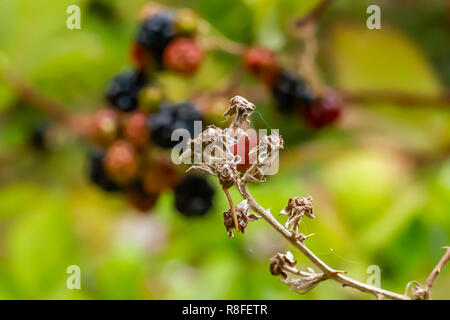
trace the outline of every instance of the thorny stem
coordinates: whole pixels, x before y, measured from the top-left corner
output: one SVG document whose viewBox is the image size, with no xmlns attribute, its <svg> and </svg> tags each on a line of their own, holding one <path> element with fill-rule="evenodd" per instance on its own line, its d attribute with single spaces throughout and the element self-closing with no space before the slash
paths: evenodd
<svg viewBox="0 0 450 320">
<path fill-rule="evenodd" d="M 398 300 L 411 300 L 408 296 L 399 294 L 386 290 L 372 286 L 350 278 L 343 275 L 341 271 L 333 269 L 324 262 L 309 249 L 307 248 L 305 244 L 295 238 L 292 233 L 279 223 L 272 215 L 272 214 L 260 206 L 254 199 L 248 190 L 247 186 L 243 183 L 239 183 L 238 186 L 239 191 L 243 198 L 247 200 L 251 209 L 259 214 L 275 229 L 287 240 L 291 243 L 305 256 L 324 273 L 324 279 L 331 279 L 336 281 L 343 286 L 348 286 L 356 289 L 362 292 L 373 294 L 378 298 L 384 298 Z"/>
<path fill-rule="evenodd" d="M 425 284 L 423 288 L 425 292 L 425 299 L 430 299 L 431 297 L 431 288 L 433 284 L 434 281 L 442 269 L 449 260 L 450 262 L 450 247 L 442 247 L 446 249 L 445 253 L 441 259 L 432 271 L 426 280 Z"/>
<path fill-rule="evenodd" d="M 223 190 L 227 197 L 229 203 L 233 218 L 234 224 L 235 224 L 236 232 L 240 232 L 239 227 L 239 226 L 236 213 L 235 206 L 230 194 L 228 188 L 223 188 Z"/>
</svg>

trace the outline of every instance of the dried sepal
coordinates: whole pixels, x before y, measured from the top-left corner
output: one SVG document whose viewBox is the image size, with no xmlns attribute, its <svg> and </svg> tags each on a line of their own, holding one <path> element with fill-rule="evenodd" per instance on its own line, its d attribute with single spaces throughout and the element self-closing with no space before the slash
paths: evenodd
<svg viewBox="0 0 450 320">
<path fill-rule="evenodd" d="M 295 259 L 290 251 L 286 251 L 288 252 L 286 254 L 278 253 L 271 258 L 270 261 L 270 270 L 271 274 L 276 276 L 281 275 L 282 279 L 286 279 L 288 276 L 288 271 L 286 271 L 285 267 L 287 266 L 293 268 L 295 267 L 296 263 Z"/>
<path fill-rule="evenodd" d="M 245 123 L 250 124 L 249 117 L 255 109 L 255 105 L 244 98 L 240 96 L 236 96 L 231 98 L 229 103 L 229 107 L 224 114 L 224 116 L 233 117 L 233 120 L 231 126 L 233 128 L 237 128 L 241 127 L 241 125 Z"/>
<path fill-rule="evenodd" d="M 238 221 L 239 231 L 245 233 L 247 226 L 249 221 L 255 221 L 261 218 L 255 214 L 249 212 L 249 206 L 247 200 L 243 200 L 242 202 L 238 204 L 235 208 L 236 216 Z M 232 230 L 236 229 L 231 209 L 223 213 L 224 220 L 224 224 L 227 231 L 229 237 L 233 238 L 234 236 Z"/>
<path fill-rule="evenodd" d="M 322 273 L 317 273 L 311 268 L 307 268 L 307 271 L 300 271 L 297 273 L 298 277 L 291 277 L 283 278 L 282 281 L 290 287 L 293 291 L 295 291 L 300 294 L 304 294 L 314 288 L 322 281 L 326 279 L 326 276 Z"/>
<path fill-rule="evenodd" d="M 274 163 L 278 158 L 280 150 L 284 147 L 284 143 L 282 137 L 278 133 L 274 133 L 263 137 L 259 140 L 259 144 L 255 147 L 249 152 L 249 159 L 256 159 L 255 163 L 246 171 L 243 177 L 243 182 L 265 182 L 265 177 L 268 172 L 271 168 Z"/>
</svg>

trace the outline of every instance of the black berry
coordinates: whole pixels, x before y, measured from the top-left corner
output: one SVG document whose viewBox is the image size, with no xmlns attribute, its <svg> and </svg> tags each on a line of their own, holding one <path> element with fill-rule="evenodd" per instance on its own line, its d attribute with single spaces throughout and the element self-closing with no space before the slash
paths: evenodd
<svg viewBox="0 0 450 320">
<path fill-rule="evenodd" d="M 140 89 L 146 84 L 146 79 L 145 75 L 141 72 L 133 70 L 127 70 L 114 77 L 108 85 L 107 92 L 106 96 L 109 103 L 113 106 L 125 112 L 130 112 L 134 110 L 138 107 L 138 97 Z"/>
<path fill-rule="evenodd" d="M 160 63 L 162 55 L 164 50 L 168 43 L 172 40 L 175 35 L 175 27 L 173 19 L 168 13 L 158 13 L 148 18 L 142 22 L 138 32 L 137 38 L 137 42 L 144 46 Z"/>
<path fill-rule="evenodd" d="M 180 184 L 175 188 L 175 206 L 178 211 L 184 215 L 189 217 L 192 216 L 203 216 L 212 206 L 212 200 L 214 193 L 214 189 L 210 186 L 205 177 L 198 175 L 187 175 L 182 180 Z"/>
<path fill-rule="evenodd" d="M 105 191 L 110 192 L 119 191 L 120 188 L 110 179 L 104 169 L 103 162 L 105 155 L 105 150 L 98 148 L 93 148 L 89 153 L 89 177 L 92 182 L 97 185 Z"/>
<path fill-rule="evenodd" d="M 41 122 L 34 125 L 31 131 L 30 139 L 30 143 L 33 148 L 37 150 L 43 151 L 47 150 L 49 146 L 48 139 L 48 131 L 49 127 L 47 123 L 45 122 Z"/>
<path fill-rule="evenodd" d="M 190 103 L 187 102 L 175 105 L 163 107 L 159 113 L 155 115 L 151 115 L 149 119 L 149 126 L 151 130 L 151 137 L 154 143 L 164 148 L 171 148 L 178 144 L 178 141 L 171 141 L 172 132 L 176 129 L 186 129 L 190 133 L 190 137 L 194 139 L 194 121 L 198 121 L 202 120 L 202 114 Z"/>
<path fill-rule="evenodd" d="M 314 100 L 314 96 L 312 92 L 305 83 L 300 77 L 293 73 L 287 72 L 282 72 L 278 77 L 277 81 L 272 89 L 272 93 L 275 101 L 276 106 L 279 111 L 284 112 L 290 113 L 296 109 L 307 108 L 311 106 Z"/>
</svg>

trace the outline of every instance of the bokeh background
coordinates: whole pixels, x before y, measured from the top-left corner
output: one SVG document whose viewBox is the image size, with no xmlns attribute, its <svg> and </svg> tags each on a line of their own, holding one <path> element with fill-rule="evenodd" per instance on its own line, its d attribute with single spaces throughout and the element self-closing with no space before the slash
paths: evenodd
<svg viewBox="0 0 450 320">
<path fill-rule="evenodd" d="M 86 143 L 60 128 L 50 151 L 34 151 L 29 142 L 32 126 L 47 117 L 19 99 L 16 93 L 0 82 L 0 299 L 369 299 L 373 297 L 328 281 L 303 296 L 290 291 L 278 278 L 270 275 L 268 259 L 275 253 L 291 248 L 261 220 L 250 224 L 246 234 L 229 239 L 223 226 L 222 213 L 227 207 L 225 196 L 217 191 L 214 200 L 214 207 L 205 217 L 186 219 L 174 210 L 172 193 L 165 193 L 150 214 L 138 214 L 122 198 L 103 193 L 86 179 Z M 291 196 L 313 195 L 317 219 L 302 223 L 302 233 L 316 233 L 307 243 L 317 255 L 335 268 L 348 271 L 350 276 L 362 281 L 368 278 L 367 267 L 377 264 L 381 270 L 381 287 L 402 293 L 407 282 L 413 279 L 422 282 L 443 254 L 442 245 L 450 245 L 450 115 L 448 107 L 417 106 L 371 103 L 348 105 L 338 125 L 313 133 L 298 121 L 273 111 L 270 98 L 257 101 L 261 115 L 253 120 L 279 130 L 289 144 L 281 157 L 280 172 L 264 184 L 252 186 L 251 190 L 262 205 L 277 213 Z M 104 0 L 2 0 L 0 4 L 0 60 L 29 81 L 41 92 L 59 101 L 75 112 L 94 112 L 104 105 L 103 95 L 107 81 L 130 62 L 128 48 L 136 30 L 139 9 L 146 1 Z M 450 8 L 445 0 L 399 1 L 373 1 L 336 0 L 319 20 L 319 64 L 322 78 L 330 86 L 348 90 L 385 89 L 437 95 L 450 85 Z M 230 39 L 248 44 L 258 44 L 277 51 L 293 60 L 300 44 L 289 28 L 292 21 L 308 12 L 318 0 L 199 0 L 162 2 L 175 7 L 190 7 Z M 239 58 L 225 53 L 210 52 L 199 73 L 188 79 L 168 73 L 161 74 L 161 80 L 173 100 L 187 99 L 192 91 L 216 90 L 225 86 L 234 69 L 241 67 Z M 450 299 L 450 267 L 441 273 L 433 288 L 433 298 Z M 370 3 L 381 6 L 382 30 L 366 29 L 366 8 Z M 82 290 L 66 289 L 66 267 L 79 264 L 82 277 Z M 81 6 L 82 30 L 68 30 L 66 9 L 71 3 Z M 300 266 L 308 266 L 306 259 L 296 254 Z"/>
</svg>

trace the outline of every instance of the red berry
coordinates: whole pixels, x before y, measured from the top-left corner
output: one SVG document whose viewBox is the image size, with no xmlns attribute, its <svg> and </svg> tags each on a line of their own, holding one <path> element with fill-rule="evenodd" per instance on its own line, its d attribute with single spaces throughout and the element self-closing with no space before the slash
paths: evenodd
<svg viewBox="0 0 450 320">
<path fill-rule="evenodd" d="M 239 137 L 238 143 L 234 145 L 233 150 L 234 155 L 240 155 L 241 161 L 237 164 L 237 168 L 239 172 L 244 172 L 257 160 L 249 157 L 249 153 L 252 149 L 258 145 L 258 137 L 256 131 L 247 131 L 247 135 L 244 134 Z"/>
<path fill-rule="evenodd" d="M 140 148 L 144 147 L 149 140 L 150 132 L 147 122 L 148 118 L 145 114 L 141 112 L 135 111 L 125 118 L 123 129 L 123 133 L 126 140 L 135 146 L 135 147 Z"/>
<path fill-rule="evenodd" d="M 165 49 L 163 55 L 163 62 L 166 68 L 175 72 L 186 74 L 191 74 L 195 72 L 198 68 L 202 61 L 204 56 L 203 51 L 192 39 L 188 38 L 179 38 L 170 42 Z"/>
<path fill-rule="evenodd" d="M 275 53 L 265 48 L 254 47 L 249 49 L 248 49 L 244 55 L 244 62 L 245 68 L 262 79 L 262 81 L 268 85 L 272 84 L 276 78 L 279 69 Z"/>
<path fill-rule="evenodd" d="M 312 127 L 318 129 L 330 124 L 334 123 L 339 117 L 342 111 L 343 103 L 341 96 L 337 93 L 332 91 L 327 91 L 317 98 L 313 105 L 309 108 L 303 109 L 302 115 L 307 123 Z"/>
<path fill-rule="evenodd" d="M 119 117 L 117 111 L 110 109 L 102 109 L 95 114 L 91 123 L 90 124 L 90 136 L 93 141 L 94 142 L 102 146 L 108 146 L 116 139 L 118 132 L 119 121 Z"/>
<path fill-rule="evenodd" d="M 131 59 L 136 69 L 142 71 L 146 71 L 150 66 L 151 59 L 150 55 L 146 49 L 140 44 L 136 42 L 133 42 L 130 53 Z"/>
<path fill-rule="evenodd" d="M 131 182 L 136 176 L 138 172 L 139 166 L 139 159 L 135 149 L 131 144 L 123 140 L 119 140 L 112 145 L 108 150 L 104 159 L 104 163 L 105 169 L 110 178 L 115 182 L 119 184 L 125 184 Z"/>
</svg>

